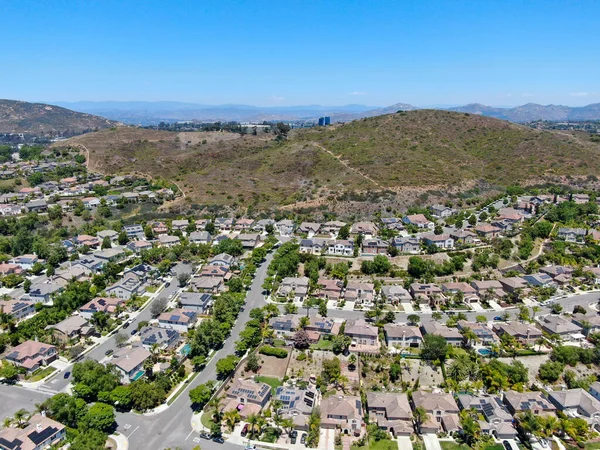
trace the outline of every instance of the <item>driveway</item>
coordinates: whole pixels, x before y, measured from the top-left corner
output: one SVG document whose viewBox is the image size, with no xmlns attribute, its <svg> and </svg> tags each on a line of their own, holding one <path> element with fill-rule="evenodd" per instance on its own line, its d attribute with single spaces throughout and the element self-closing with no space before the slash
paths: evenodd
<svg viewBox="0 0 600 450">
<path fill-rule="evenodd" d="M 481 304 L 477 302 L 473 302 L 475 303 L 470 303 L 470 307 L 471 307 L 473 311 L 481 311 L 481 312 L 485 311 L 485 310 Z"/>
<path fill-rule="evenodd" d="M 397 438 L 398 446 L 398 450 L 413 450 L 413 447 L 409 436 L 398 436 Z"/>
<path fill-rule="evenodd" d="M 426 450 L 442 450 L 438 437 L 434 434 L 423 434 L 422 436 L 425 446 Z"/>
<path fill-rule="evenodd" d="M 496 302 L 490 299 L 489 304 L 493 310 L 498 311 L 503 311 L 503 308 Z"/>
</svg>

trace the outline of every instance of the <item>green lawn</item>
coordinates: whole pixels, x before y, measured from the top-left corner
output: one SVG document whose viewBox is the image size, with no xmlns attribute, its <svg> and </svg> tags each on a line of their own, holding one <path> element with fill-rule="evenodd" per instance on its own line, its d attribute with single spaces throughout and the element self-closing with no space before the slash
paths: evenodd
<svg viewBox="0 0 600 450">
<path fill-rule="evenodd" d="M 153 293 L 155 293 L 157 291 L 157 287 L 155 286 L 150 286 L 146 287 L 146 292 Z"/>
<path fill-rule="evenodd" d="M 371 439 L 368 445 L 359 447 L 354 445 L 350 448 L 353 450 L 398 450 L 398 445 L 396 441 L 388 440 L 384 440 L 376 441 L 373 439 Z"/>
<path fill-rule="evenodd" d="M 272 389 L 272 393 L 274 393 L 277 388 L 278 387 L 282 385 L 282 381 L 280 379 L 271 377 L 260 376 L 256 376 L 255 379 L 256 382 L 260 382 L 268 384 Z"/>
<path fill-rule="evenodd" d="M 34 374 L 26 381 L 33 382 L 39 381 L 43 379 L 47 376 L 56 371 L 57 370 L 53 367 L 47 367 L 34 372 Z"/>
<path fill-rule="evenodd" d="M 504 450 L 504 446 L 501 444 L 492 444 L 494 445 L 490 445 L 484 448 L 484 450 Z"/>
<path fill-rule="evenodd" d="M 215 423 L 212 419 L 212 410 L 208 411 L 204 411 L 201 418 L 201 422 L 204 427 L 210 430 L 211 426 Z"/>
<path fill-rule="evenodd" d="M 285 345 L 285 341 L 280 339 L 275 339 L 273 342 L 273 346 L 278 347 L 284 347 Z"/>
<path fill-rule="evenodd" d="M 456 442 L 446 441 L 440 441 L 440 443 L 442 450 L 468 450 L 470 447 L 466 445 L 457 443 Z"/>
<path fill-rule="evenodd" d="M 333 349 L 333 341 L 329 340 L 320 339 L 317 343 L 311 345 L 310 348 L 314 350 L 319 350 L 332 351 Z"/>
</svg>

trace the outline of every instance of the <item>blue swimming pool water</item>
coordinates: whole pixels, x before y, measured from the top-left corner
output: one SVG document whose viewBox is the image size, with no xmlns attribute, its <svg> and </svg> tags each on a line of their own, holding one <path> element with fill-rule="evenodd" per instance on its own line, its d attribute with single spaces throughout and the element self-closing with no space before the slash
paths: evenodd
<svg viewBox="0 0 600 450">
<path fill-rule="evenodd" d="M 477 350 L 480 355 L 485 356 L 490 356 L 492 355 L 492 351 L 488 349 L 482 348 Z"/>
<path fill-rule="evenodd" d="M 180 351 L 181 354 L 184 355 L 189 355 L 191 350 L 191 348 L 190 344 L 186 344 Z"/>
</svg>

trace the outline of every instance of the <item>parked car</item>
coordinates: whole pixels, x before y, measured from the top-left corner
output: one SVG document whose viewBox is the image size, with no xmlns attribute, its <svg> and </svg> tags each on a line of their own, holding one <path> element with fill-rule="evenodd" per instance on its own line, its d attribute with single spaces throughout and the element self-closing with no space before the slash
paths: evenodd
<svg viewBox="0 0 600 450">
<path fill-rule="evenodd" d="M 169 287 L 171 283 L 170 282 L 169 280 L 168 282 L 166 282 L 165 286 L 168 287 Z"/>
<path fill-rule="evenodd" d="M 65 372 L 64 377 L 64 379 L 68 379 L 70 377 L 71 373 L 72 372 L 69 371 Z"/>
<path fill-rule="evenodd" d="M 495 321 L 503 321 L 503 318 L 499 316 L 496 316 L 492 319 Z"/>
<path fill-rule="evenodd" d="M 131 323 L 130 321 L 126 321 L 122 324 L 124 325 L 122 326 L 124 329 L 128 328 Z"/>
<path fill-rule="evenodd" d="M 241 436 L 244 437 L 247 435 L 249 425 L 247 424 L 245 424 L 241 432 Z"/>
<path fill-rule="evenodd" d="M 211 436 L 209 434 L 202 432 L 204 433 L 200 433 L 199 437 L 205 439 L 210 440 L 211 438 Z"/>
<path fill-rule="evenodd" d="M 135 335 L 138 331 L 137 329 L 133 329 L 130 334 L 133 335 Z"/>
<path fill-rule="evenodd" d="M 541 439 L 540 442 L 541 446 L 544 448 L 548 448 L 548 441 L 545 439 Z"/>
<path fill-rule="evenodd" d="M 307 434 L 305 433 L 304 432 L 301 436 L 300 443 L 304 445 L 306 444 L 306 442 Z"/>
<path fill-rule="evenodd" d="M 219 436 L 218 437 L 214 437 L 212 440 L 217 443 L 222 444 L 225 442 L 223 438 Z"/>
<path fill-rule="evenodd" d="M 296 437 L 294 436 L 292 436 L 290 442 L 292 444 L 296 444 Z"/>
<path fill-rule="evenodd" d="M 114 354 L 114 350 L 112 349 L 110 349 L 106 351 L 105 354 L 106 356 L 110 356 L 113 352 Z"/>
</svg>

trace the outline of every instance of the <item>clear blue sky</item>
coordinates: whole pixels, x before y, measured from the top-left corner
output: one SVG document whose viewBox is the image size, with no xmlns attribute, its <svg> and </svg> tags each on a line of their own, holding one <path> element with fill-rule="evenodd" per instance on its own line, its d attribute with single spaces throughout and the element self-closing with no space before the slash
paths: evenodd
<svg viewBox="0 0 600 450">
<path fill-rule="evenodd" d="M 210 104 L 239 103 L 260 105 L 347 104 L 387 105 L 402 102 L 418 105 L 480 103 L 496 105 L 515 105 L 529 102 L 581 105 L 600 101 L 600 1 L 509 0 L 435 1 L 423 0 L 335 0 L 212 1 L 122 0 L 1 0 L 0 7 L 2 21 L 0 97 L 26 100 L 67 101 L 90 100 L 176 100 Z"/>
</svg>

